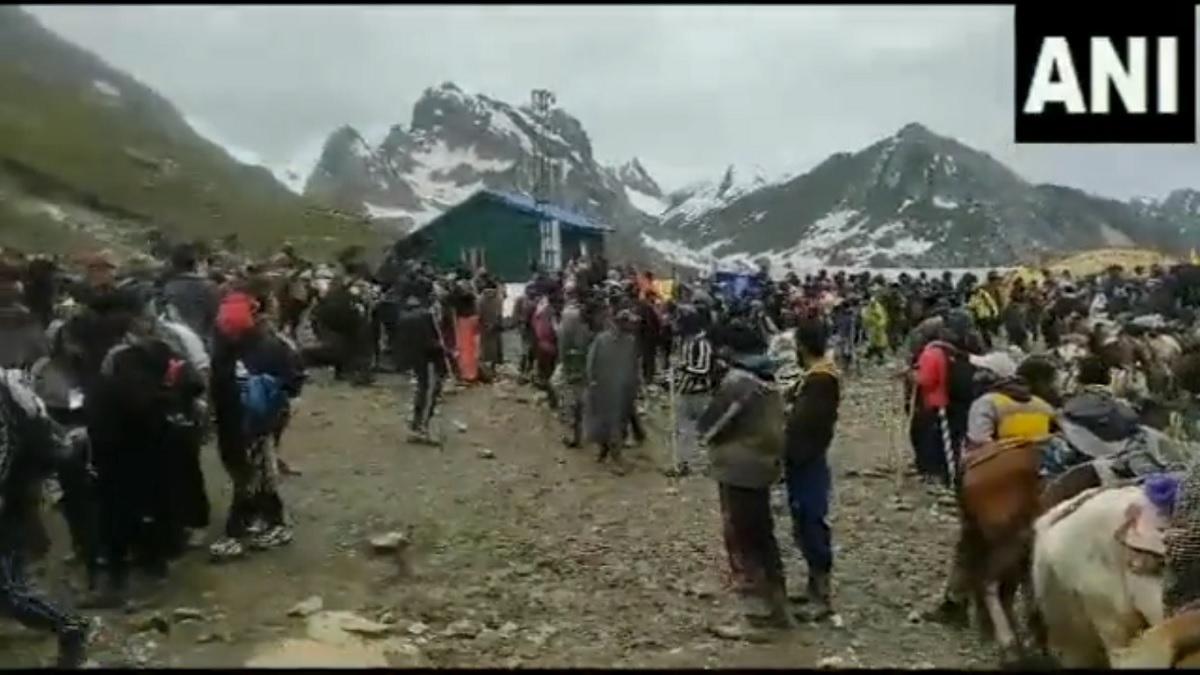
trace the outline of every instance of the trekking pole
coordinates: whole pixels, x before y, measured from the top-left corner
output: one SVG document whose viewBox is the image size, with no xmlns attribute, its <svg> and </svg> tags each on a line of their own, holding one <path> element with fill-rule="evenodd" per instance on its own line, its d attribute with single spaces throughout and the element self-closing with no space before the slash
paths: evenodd
<svg viewBox="0 0 1200 675">
<path fill-rule="evenodd" d="M 671 468 L 676 468 L 680 466 L 680 460 L 678 442 L 678 421 L 677 400 L 674 353 L 668 359 L 668 369 L 667 376 L 668 380 L 669 430 L 669 440 L 672 463 Z"/>
<path fill-rule="evenodd" d="M 858 355 L 858 322 L 857 311 L 851 315 L 850 322 L 849 351 L 849 358 L 851 370 L 855 376 L 860 375 Z"/>
<path fill-rule="evenodd" d="M 957 462 L 955 461 L 954 450 L 945 407 L 938 407 L 938 415 L 944 456 L 946 465 L 948 484 L 952 492 L 955 490 L 957 479 Z"/>
<path fill-rule="evenodd" d="M 442 345 L 442 354 L 447 378 L 453 375 L 452 365 L 449 354 L 445 347 L 444 333 L 441 327 L 441 315 L 440 310 L 431 316 L 433 322 L 435 333 L 440 345 Z M 429 423 L 431 426 L 436 424 L 436 435 L 439 445 L 444 445 L 445 438 L 443 429 L 439 419 L 442 406 L 438 406 L 435 410 L 434 414 L 430 416 Z M 444 380 L 440 387 L 440 394 L 445 395 Z M 431 429 L 430 436 L 436 436 Z M 433 386 L 432 382 L 427 386 Z M 440 307 L 440 305 L 434 305 Z"/>
</svg>

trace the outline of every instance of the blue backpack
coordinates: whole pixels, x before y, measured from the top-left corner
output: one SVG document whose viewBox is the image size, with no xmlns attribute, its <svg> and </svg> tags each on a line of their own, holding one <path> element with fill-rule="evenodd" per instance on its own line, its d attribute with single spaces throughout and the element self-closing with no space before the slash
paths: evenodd
<svg viewBox="0 0 1200 675">
<path fill-rule="evenodd" d="M 246 431 L 252 438 L 270 433 L 279 415 L 283 410 L 287 402 L 287 396 L 277 379 L 273 375 L 261 374 L 247 374 L 239 376 L 238 381 L 243 412 L 243 424 Z"/>
</svg>

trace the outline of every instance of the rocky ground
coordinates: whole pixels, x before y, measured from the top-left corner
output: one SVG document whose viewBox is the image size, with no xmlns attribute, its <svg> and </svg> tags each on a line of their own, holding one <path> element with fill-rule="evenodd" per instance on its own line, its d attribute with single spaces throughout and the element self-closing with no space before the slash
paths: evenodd
<svg viewBox="0 0 1200 675">
<path fill-rule="evenodd" d="M 994 663 L 992 652 L 971 635 L 919 620 L 942 584 L 953 528 L 952 511 L 895 470 L 904 441 L 899 428 L 895 388 L 878 370 L 851 381 L 833 454 L 837 478 L 834 525 L 837 553 L 836 596 L 840 613 L 836 625 L 806 625 L 762 644 L 721 639 L 711 629 L 732 617 L 714 486 L 702 476 L 670 480 L 659 470 L 668 462 L 663 405 L 648 401 L 653 441 L 631 452 L 633 469 L 618 477 L 596 464 L 591 452 L 563 448 L 551 416 L 526 389 L 507 382 L 450 396 L 441 419 L 444 448 L 414 447 L 403 442 L 408 383 L 389 377 L 367 391 L 320 381 L 307 391 L 283 452 L 304 474 L 286 479 L 284 492 L 297 526 L 293 545 L 219 567 L 198 554 L 175 568 L 171 583 L 135 612 L 103 614 L 94 658 L 101 664 L 232 667 L 249 662 L 285 665 L 379 665 L 599 667 L 980 667 Z M 0 668 L 43 664 L 53 651 L 53 642 L 10 623 L 0 623 Z M 787 534 L 789 522 L 781 504 L 777 526 L 795 585 L 802 579 L 802 564 Z M 227 488 L 213 451 L 208 468 L 218 514 L 226 507 Z M 73 572 L 54 564 L 42 580 L 59 592 Z"/>
</svg>

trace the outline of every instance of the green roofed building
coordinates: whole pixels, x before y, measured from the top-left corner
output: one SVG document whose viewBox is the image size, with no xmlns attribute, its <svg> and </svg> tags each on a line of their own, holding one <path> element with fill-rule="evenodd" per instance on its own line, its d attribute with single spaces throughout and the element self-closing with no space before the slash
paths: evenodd
<svg viewBox="0 0 1200 675">
<path fill-rule="evenodd" d="M 538 202 L 528 197 L 484 188 L 451 208 L 409 237 L 420 242 L 405 242 L 418 249 L 438 268 L 451 268 L 461 264 L 485 267 L 491 275 L 503 282 L 514 283 L 528 280 L 532 267 L 537 264 L 546 269 L 558 269 L 566 262 L 586 252 L 602 252 L 605 235 L 611 230 L 581 215 L 552 204 Z"/>
</svg>

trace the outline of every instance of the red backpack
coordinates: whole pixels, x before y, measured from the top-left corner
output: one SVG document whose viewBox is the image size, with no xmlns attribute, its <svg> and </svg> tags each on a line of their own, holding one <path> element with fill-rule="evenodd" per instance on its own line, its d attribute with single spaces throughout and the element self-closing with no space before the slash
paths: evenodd
<svg viewBox="0 0 1200 675">
<path fill-rule="evenodd" d="M 251 330 L 255 324 L 255 313 L 258 303 L 249 295 L 243 292 L 236 291 L 226 294 L 222 299 L 218 309 L 215 325 L 218 332 L 227 338 L 238 338 Z"/>
</svg>

